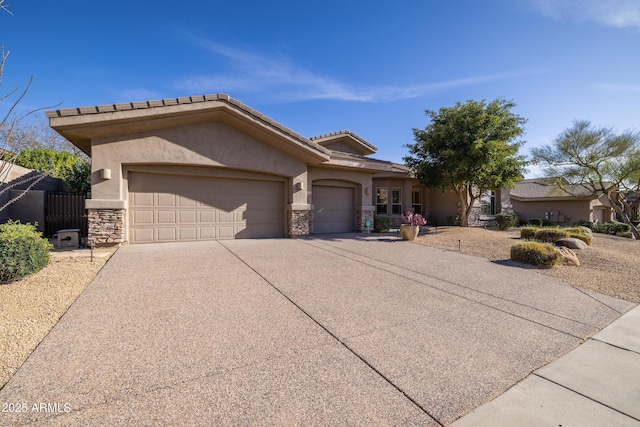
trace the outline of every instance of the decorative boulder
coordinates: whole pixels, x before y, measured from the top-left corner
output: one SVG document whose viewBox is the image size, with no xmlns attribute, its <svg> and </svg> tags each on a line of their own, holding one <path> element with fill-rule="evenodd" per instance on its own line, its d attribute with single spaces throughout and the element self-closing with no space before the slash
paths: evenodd
<svg viewBox="0 0 640 427">
<path fill-rule="evenodd" d="M 588 245 L 583 241 L 579 239 L 575 238 L 564 238 L 562 239 L 557 240 L 553 243 L 557 246 L 559 246 L 566 247 L 572 249 L 584 249 L 588 248 Z"/>
<path fill-rule="evenodd" d="M 579 228 L 583 230 L 586 235 L 592 236 L 593 234 L 592 230 L 590 228 L 583 226 L 579 226 Z"/>
<path fill-rule="evenodd" d="M 556 249 L 562 256 L 564 265 L 570 265 L 579 266 L 580 262 L 577 256 L 574 251 L 566 247 L 562 246 L 558 247 L 556 247 Z"/>
</svg>

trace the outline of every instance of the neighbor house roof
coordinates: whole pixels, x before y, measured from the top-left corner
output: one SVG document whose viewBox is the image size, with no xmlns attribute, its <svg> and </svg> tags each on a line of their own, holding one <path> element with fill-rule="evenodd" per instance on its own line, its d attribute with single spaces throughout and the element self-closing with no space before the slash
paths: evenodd
<svg viewBox="0 0 640 427">
<path fill-rule="evenodd" d="M 328 161 L 330 154 L 329 150 L 225 94 L 209 94 L 205 95 L 138 102 L 111 104 L 46 111 L 46 115 L 50 120 L 50 126 L 90 156 L 92 139 L 147 131 L 153 129 L 198 123 L 214 120 L 222 120 L 232 125 L 240 125 L 248 129 L 244 130 L 255 137 L 280 146 L 285 142 L 284 150 L 300 155 L 312 163 Z"/>
<path fill-rule="evenodd" d="M 313 137 L 309 139 L 325 147 L 330 147 L 330 145 L 338 143 L 343 143 L 361 155 L 365 156 L 366 155 L 373 154 L 377 151 L 376 147 L 354 133 L 348 130 L 340 131 Z"/>
<path fill-rule="evenodd" d="M 565 199 L 569 200 L 579 198 L 583 199 L 595 197 L 592 192 L 586 187 L 582 185 L 574 185 L 566 183 L 564 190 L 556 184 L 556 179 L 552 178 L 535 178 L 533 179 L 526 179 L 515 184 L 515 188 L 510 191 L 510 197 L 515 199 L 528 200 L 551 200 Z"/>
</svg>

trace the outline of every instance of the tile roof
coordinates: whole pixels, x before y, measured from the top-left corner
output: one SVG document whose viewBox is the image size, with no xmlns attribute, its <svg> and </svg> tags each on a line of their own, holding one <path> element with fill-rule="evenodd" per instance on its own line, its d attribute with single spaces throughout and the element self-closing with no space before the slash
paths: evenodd
<svg viewBox="0 0 640 427">
<path fill-rule="evenodd" d="M 265 124 L 282 132 L 302 142 L 306 145 L 322 151 L 326 149 L 300 134 L 292 130 L 226 94 L 208 94 L 197 96 L 171 98 L 138 102 L 107 104 L 95 106 L 88 106 L 55 110 L 49 110 L 45 112 L 47 118 L 58 118 L 74 116 L 81 116 L 97 114 L 146 109 L 150 109 L 174 106 L 182 104 L 193 104 L 214 101 L 223 102 L 228 104 L 259 120 Z"/>
<path fill-rule="evenodd" d="M 354 139 L 365 147 L 366 150 L 374 154 L 377 150 L 377 148 L 356 134 L 349 130 L 343 130 L 334 132 L 312 137 L 309 140 L 314 141 L 329 140 L 338 139 L 343 136 L 348 136 Z"/>
<path fill-rule="evenodd" d="M 573 185 L 567 184 L 566 191 L 558 187 L 553 178 L 535 178 L 533 179 L 526 179 L 516 184 L 514 189 L 510 192 L 511 197 L 526 199 L 546 199 L 569 198 L 588 198 L 592 197 L 593 193 L 583 185 Z"/>
</svg>

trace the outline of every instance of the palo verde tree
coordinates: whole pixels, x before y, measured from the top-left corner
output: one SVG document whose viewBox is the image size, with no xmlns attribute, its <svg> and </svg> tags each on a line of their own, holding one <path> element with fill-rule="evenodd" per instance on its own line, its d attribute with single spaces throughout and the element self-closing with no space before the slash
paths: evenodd
<svg viewBox="0 0 640 427">
<path fill-rule="evenodd" d="M 554 178 L 557 186 L 570 194 L 574 188 L 585 188 L 595 196 L 604 195 L 623 222 L 629 225 L 634 236 L 639 240 L 640 232 L 631 220 L 632 209 L 640 205 L 640 133 L 627 130 L 617 134 L 613 129 L 605 127 L 595 127 L 587 120 L 576 120 L 572 127 L 565 130 L 552 143 L 532 150 L 533 161 L 543 166 L 547 177 Z"/>
<path fill-rule="evenodd" d="M 511 111 L 515 106 L 513 102 L 502 99 L 497 99 L 490 102 L 470 100 L 463 104 L 459 102 L 454 107 L 445 107 L 437 111 L 425 110 L 431 121 L 424 129 L 413 129 L 416 143 L 407 145 L 411 154 L 403 158 L 421 183 L 429 188 L 438 188 L 444 191 L 450 190 L 457 194 L 460 211 L 460 226 L 468 226 L 468 218 L 475 201 L 487 191 L 503 188 L 509 188 L 522 178 L 527 162 L 524 156 L 518 154 L 520 146 L 525 142 L 518 139 L 523 135 L 526 120 Z"/>
</svg>

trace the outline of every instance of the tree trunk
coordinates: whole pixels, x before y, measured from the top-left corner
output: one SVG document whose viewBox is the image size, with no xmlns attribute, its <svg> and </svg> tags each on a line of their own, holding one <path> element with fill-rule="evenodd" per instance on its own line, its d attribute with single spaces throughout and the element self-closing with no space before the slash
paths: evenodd
<svg viewBox="0 0 640 427">
<path fill-rule="evenodd" d="M 640 232 L 637 227 L 633 224 L 628 215 L 625 213 L 618 207 L 614 205 L 614 209 L 619 215 L 622 219 L 624 223 L 630 226 L 630 230 L 636 239 L 640 240 Z"/>
<path fill-rule="evenodd" d="M 638 240 L 640 240 L 640 232 L 636 226 L 632 222 L 629 216 L 617 205 L 609 194 L 606 195 L 609 200 L 610 204 L 622 219 L 624 223 L 630 226 L 630 230 L 634 237 Z"/>
<path fill-rule="evenodd" d="M 462 227 L 468 227 L 468 218 L 466 206 L 467 206 L 466 188 L 462 189 L 456 189 L 458 197 L 458 202 L 460 206 L 460 218 L 459 225 Z"/>
</svg>

